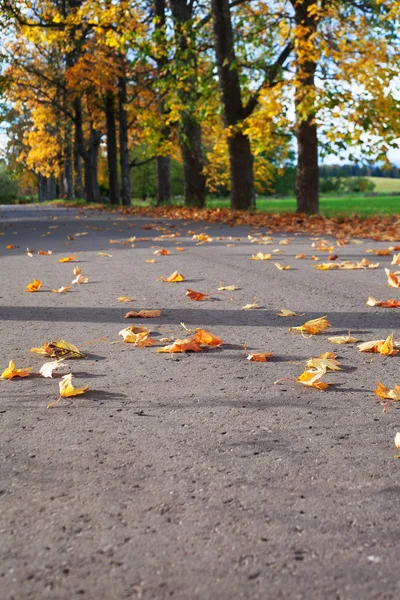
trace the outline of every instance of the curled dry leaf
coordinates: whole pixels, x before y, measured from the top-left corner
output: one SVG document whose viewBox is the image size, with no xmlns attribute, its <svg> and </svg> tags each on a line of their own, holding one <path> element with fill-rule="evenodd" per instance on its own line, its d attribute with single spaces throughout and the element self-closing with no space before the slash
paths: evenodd
<svg viewBox="0 0 400 600">
<path fill-rule="evenodd" d="M 51 250 L 45 251 L 40 250 L 36 253 L 39 255 L 51 255 L 52 253 L 52 251 Z"/>
<path fill-rule="evenodd" d="M 207 346 L 215 347 L 220 346 L 223 342 L 223 340 L 211 333 L 203 329 L 197 329 L 194 337 L 192 338 L 194 342 Z"/>
<path fill-rule="evenodd" d="M 392 260 L 391 265 L 400 265 L 400 253 L 394 255 Z"/>
<path fill-rule="evenodd" d="M 285 270 L 290 270 L 291 268 L 291 266 L 290 265 L 282 266 L 280 263 L 276 262 L 274 264 L 278 269 L 282 271 Z"/>
<path fill-rule="evenodd" d="M 220 286 L 218 289 L 218 291 L 232 291 L 240 289 L 236 286 L 234 285 L 230 285 L 228 286 Z"/>
<path fill-rule="evenodd" d="M 76 276 L 80 275 L 82 272 L 82 270 L 78 267 L 77 266 L 73 268 L 73 274 Z"/>
<path fill-rule="evenodd" d="M 306 258 L 304 254 L 300 253 L 296 255 L 295 258 L 296 259 L 304 259 Z"/>
<path fill-rule="evenodd" d="M 315 371 L 306 371 L 302 374 L 296 378 L 296 381 L 306 386 L 312 387 L 321 390 L 325 390 L 331 384 L 324 382 L 317 381 L 324 375 L 324 371 L 319 370 Z"/>
<path fill-rule="evenodd" d="M 278 316 L 283 317 L 287 317 L 298 316 L 296 315 L 298 314 L 293 311 L 286 309 L 280 309 L 282 310 L 278 313 L 275 314 Z"/>
<path fill-rule="evenodd" d="M 201 301 L 204 297 L 208 297 L 209 295 L 210 294 L 206 294 L 189 289 L 188 288 L 185 295 L 190 299 L 196 301 Z"/>
<path fill-rule="evenodd" d="M 8 244 L 7 246 L 6 244 L 6 249 L 15 249 L 16 247 L 16 246 L 12 244 Z"/>
<path fill-rule="evenodd" d="M 158 349 L 157 352 L 165 353 L 169 352 L 170 353 L 199 352 L 202 350 L 202 349 L 199 343 L 195 341 L 191 338 L 187 338 L 183 339 L 178 339 L 171 344 Z"/>
<path fill-rule="evenodd" d="M 126 296 L 119 296 L 117 299 L 118 302 L 130 302 L 135 300 L 134 298 Z"/>
<path fill-rule="evenodd" d="M 366 304 L 373 307 L 375 306 L 387 308 L 400 308 L 400 300 L 392 299 L 385 301 L 377 300 L 371 296 L 369 296 L 367 301 Z"/>
<path fill-rule="evenodd" d="M 58 404 L 62 398 L 72 397 L 83 394 L 90 389 L 88 385 L 78 388 L 74 388 L 72 381 L 73 375 L 70 373 L 64 376 L 63 376 L 59 384 L 59 396 L 58 400 L 50 404 L 49 404 L 47 408 L 51 408 Z"/>
<path fill-rule="evenodd" d="M 199 234 L 195 234 L 192 239 L 194 240 L 198 240 L 201 243 L 210 242 L 214 241 L 212 240 L 214 239 L 207 234 L 205 233 L 201 233 Z"/>
<path fill-rule="evenodd" d="M 253 310 L 258 309 L 261 307 L 256 303 L 250 303 L 240 308 L 243 310 Z"/>
<path fill-rule="evenodd" d="M 390 256 L 391 254 L 391 250 L 389 249 L 367 249 L 366 251 L 367 253 L 371 253 L 375 256 Z"/>
<path fill-rule="evenodd" d="M 325 357 L 319 356 L 321 357 L 315 357 L 311 358 L 307 361 L 306 366 L 326 374 L 327 371 L 338 371 L 343 370 L 337 365 L 341 364 L 334 358 L 329 357 L 323 356 Z M 326 354 L 331 354 L 330 352 Z"/>
<path fill-rule="evenodd" d="M 72 282 L 72 284 L 84 284 L 88 283 L 89 280 L 88 277 L 82 276 L 84 275 L 78 274 Z"/>
<path fill-rule="evenodd" d="M 365 352 L 378 353 L 385 356 L 393 356 L 399 353 L 400 350 L 394 349 L 393 334 L 390 334 L 386 340 L 375 340 L 363 343 L 357 346 L 359 352 Z"/>
<path fill-rule="evenodd" d="M 397 432 L 395 436 L 394 443 L 396 448 L 400 448 L 400 432 Z"/>
<path fill-rule="evenodd" d="M 28 248 L 27 247 L 26 255 L 30 257 L 33 257 L 32 251 Z"/>
<path fill-rule="evenodd" d="M 28 292 L 33 293 L 38 291 L 42 286 L 42 282 L 36 278 L 26 286 L 25 291 Z"/>
<path fill-rule="evenodd" d="M 112 257 L 112 255 L 108 253 L 104 252 L 98 252 L 98 255 L 104 257 Z"/>
<path fill-rule="evenodd" d="M 269 352 L 265 352 L 265 353 L 248 354 L 246 359 L 252 362 L 268 362 L 268 359 L 272 357 L 274 353 Z"/>
<path fill-rule="evenodd" d="M 64 263 L 71 262 L 75 260 L 75 255 L 73 254 L 70 256 L 61 258 L 57 261 L 60 263 Z"/>
<path fill-rule="evenodd" d="M 350 335 L 350 331 L 349 331 L 347 336 L 337 336 L 329 337 L 328 340 L 329 342 L 340 345 L 345 344 L 355 343 L 359 341 L 359 339 Z"/>
<path fill-rule="evenodd" d="M 251 256 L 250 259 L 250 260 L 254 260 L 256 261 L 260 260 L 261 261 L 265 260 L 269 260 L 272 258 L 272 254 L 265 254 L 260 251 L 256 254 Z"/>
<path fill-rule="evenodd" d="M 15 369 L 15 364 L 13 360 L 10 360 L 9 365 L 2 373 L 0 377 L 2 379 L 9 379 L 17 378 L 17 377 L 21 378 L 29 376 L 29 372 L 31 368 L 19 369 Z"/>
<path fill-rule="evenodd" d="M 166 278 L 162 278 L 161 276 L 161 280 L 165 282 L 175 283 L 184 281 L 184 276 L 176 271 Z"/>
<path fill-rule="evenodd" d="M 158 341 L 155 339 L 150 337 L 150 333 L 149 329 L 131 326 L 120 331 L 119 335 L 123 337 L 123 341 L 126 343 L 132 343 L 138 347 L 149 347 L 154 345 Z"/>
<path fill-rule="evenodd" d="M 124 318 L 155 318 L 160 316 L 161 314 L 161 310 L 142 310 L 138 311 L 131 311 L 127 312 Z"/>
<path fill-rule="evenodd" d="M 385 268 L 385 272 L 387 276 L 388 280 L 388 285 L 391 287 L 400 288 L 400 277 L 398 276 L 398 272 L 391 272 L 389 269 Z"/>
<path fill-rule="evenodd" d="M 153 253 L 156 255 L 164 256 L 172 254 L 166 249 L 164 248 L 161 249 L 157 250 Z"/>
<path fill-rule="evenodd" d="M 52 378 L 52 375 L 53 371 L 59 368 L 64 359 L 62 358 L 57 360 L 46 363 L 40 368 L 39 372 L 43 377 L 48 378 Z"/>
<path fill-rule="evenodd" d="M 306 322 L 302 325 L 298 327 L 289 328 L 289 332 L 292 333 L 296 331 L 303 333 L 307 333 L 311 335 L 317 335 L 322 331 L 326 331 L 331 325 L 327 320 L 325 315 L 321 317 L 317 318 Z"/>
<path fill-rule="evenodd" d="M 52 289 L 52 292 L 57 293 L 66 293 L 70 291 L 71 289 L 71 287 L 69 286 L 62 286 L 58 289 Z"/>
<path fill-rule="evenodd" d="M 383 409 L 385 413 L 387 408 L 392 402 L 400 401 L 400 385 L 395 385 L 393 389 L 391 389 L 385 386 L 378 380 L 377 388 L 374 392 L 379 398 L 388 400 Z"/>
</svg>

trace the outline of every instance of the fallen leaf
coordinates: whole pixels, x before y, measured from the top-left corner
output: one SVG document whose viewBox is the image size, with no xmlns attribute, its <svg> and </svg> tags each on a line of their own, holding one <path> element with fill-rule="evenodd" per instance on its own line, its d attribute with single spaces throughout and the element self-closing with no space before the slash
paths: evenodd
<svg viewBox="0 0 400 600">
<path fill-rule="evenodd" d="M 385 356 L 393 356 L 399 353 L 400 350 L 394 349 L 393 338 L 393 333 L 387 337 L 387 340 L 375 340 L 363 343 L 357 346 L 359 352 L 365 352 L 378 353 Z"/>
<path fill-rule="evenodd" d="M 161 310 L 142 310 L 138 311 L 130 311 L 125 314 L 124 318 L 155 318 L 160 316 L 161 314 Z"/>
<path fill-rule="evenodd" d="M 391 265 L 400 265 L 400 252 L 399 254 L 395 254 L 391 263 Z"/>
<path fill-rule="evenodd" d="M 400 288 L 400 276 L 399 278 L 397 272 L 391 272 L 389 269 L 385 268 L 385 272 L 387 276 L 388 280 L 388 285 L 392 287 L 399 288 Z"/>
<path fill-rule="evenodd" d="M 306 258 L 304 254 L 300 253 L 296 255 L 295 258 L 296 259 L 304 259 Z"/>
<path fill-rule="evenodd" d="M 76 277 L 72 282 L 72 284 L 83 284 L 88 283 L 89 280 L 88 277 L 83 276 L 83 275 L 80 274 L 76 276 Z"/>
<path fill-rule="evenodd" d="M 19 369 L 15 369 L 15 364 L 13 360 L 10 360 L 9 365 L 3 372 L 0 377 L 2 379 L 9 379 L 9 380 L 17 377 L 21 377 L 20 378 L 29 376 L 29 372 L 31 368 Z"/>
<path fill-rule="evenodd" d="M 328 341 L 335 344 L 342 344 L 355 343 L 359 341 L 359 339 L 351 336 L 349 331 L 347 336 L 336 336 L 330 337 L 329 336 Z"/>
<path fill-rule="evenodd" d="M 184 281 L 184 277 L 183 275 L 178 273 L 178 271 L 176 271 L 166 278 L 160 278 L 165 282 L 175 283 Z"/>
<path fill-rule="evenodd" d="M 253 310 L 258 309 L 261 307 L 256 303 L 250 303 L 240 308 L 243 310 Z"/>
<path fill-rule="evenodd" d="M 118 302 L 130 302 L 135 300 L 134 298 L 126 296 L 119 296 L 117 299 Z"/>
<path fill-rule="evenodd" d="M 193 290 L 189 289 L 187 289 L 185 296 L 186 296 L 192 300 L 197 301 L 201 301 L 204 297 L 208 297 L 210 295 L 208 294 L 204 294 L 200 292 L 197 292 Z"/>
<path fill-rule="evenodd" d="M 62 286 L 58 289 L 52 289 L 52 292 L 57 293 L 65 293 L 70 291 L 71 287 L 69 286 Z"/>
<path fill-rule="evenodd" d="M 26 286 L 25 291 L 31 293 L 36 292 L 41 288 L 42 284 L 42 282 L 38 280 L 36 278 Z"/>
<path fill-rule="evenodd" d="M 80 275 L 82 272 L 82 270 L 78 267 L 77 266 L 73 268 L 73 274 L 76 276 Z"/>
<path fill-rule="evenodd" d="M 156 255 L 164 256 L 166 255 L 170 255 L 171 253 L 166 249 L 164 248 L 162 249 L 157 250 L 153 253 Z"/>
<path fill-rule="evenodd" d="M 198 240 L 200 243 L 211 242 L 213 241 L 213 238 L 209 236 L 210 235 L 204 233 L 200 233 L 200 234 L 193 235 L 193 240 Z"/>
<path fill-rule="evenodd" d="M 70 373 L 64 376 L 63 376 L 59 384 L 59 396 L 58 400 L 48 405 L 47 408 L 51 408 L 58 404 L 62 398 L 72 397 L 83 394 L 90 389 L 88 385 L 84 386 L 80 388 L 74 388 L 72 382 L 73 375 Z"/>
<path fill-rule="evenodd" d="M 400 385 L 394 385 L 393 390 L 385 386 L 378 380 L 377 389 L 372 391 L 380 398 L 389 400 L 384 406 L 383 411 L 386 412 L 387 407 L 392 403 L 396 401 L 400 401 Z"/>
<path fill-rule="evenodd" d="M 218 288 L 218 291 L 232 291 L 241 289 L 234 285 L 230 285 L 228 286 L 222 286 Z"/>
<path fill-rule="evenodd" d="M 172 353 L 195 352 L 200 352 L 202 349 L 199 343 L 194 341 L 192 338 L 188 338 L 184 339 L 178 339 L 171 344 L 157 349 L 157 352 L 165 353 L 167 352 Z"/>
<path fill-rule="evenodd" d="M 251 260 L 269 260 L 272 258 L 272 254 L 265 254 L 260 251 L 256 254 L 251 256 L 250 259 Z"/>
<path fill-rule="evenodd" d="M 324 373 L 328 371 L 338 371 L 343 370 L 337 365 L 340 364 L 337 360 L 333 358 L 319 357 L 314 357 L 307 360 L 306 366 L 315 369 Z"/>
<path fill-rule="evenodd" d="M 39 255 L 51 255 L 52 253 L 52 251 L 51 250 L 45 251 L 40 250 L 36 253 Z"/>
<path fill-rule="evenodd" d="M 98 255 L 104 257 L 112 257 L 112 255 L 108 253 L 104 252 L 98 252 Z"/>
<path fill-rule="evenodd" d="M 32 251 L 28 248 L 27 247 L 26 255 L 30 257 L 33 257 Z"/>
<path fill-rule="evenodd" d="M 324 382 L 318 382 L 317 380 L 321 378 L 325 372 L 317 370 L 318 371 L 305 371 L 303 374 L 296 378 L 296 381 L 306 386 L 312 387 L 321 390 L 325 390 L 331 384 Z"/>
<path fill-rule="evenodd" d="M 394 442 L 396 448 L 400 448 L 400 432 L 397 432 L 395 437 Z"/>
<path fill-rule="evenodd" d="M 291 267 L 290 265 L 282 266 L 280 263 L 276 262 L 274 264 L 279 270 L 284 271 L 282 270 L 287 270 L 291 269 Z"/>
<path fill-rule="evenodd" d="M 377 300 L 371 296 L 369 296 L 367 301 L 366 304 L 373 307 L 375 306 L 389 308 L 400 308 L 400 300 L 392 299 L 385 301 Z"/>
<path fill-rule="evenodd" d="M 76 359 L 85 358 L 85 355 L 80 352 L 76 346 L 62 339 L 60 340 L 55 340 L 49 343 L 45 343 L 42 347 L 48 355 L 55 358 Z M 30 350 L 32 352 L 43 353 L 38 351 L 42 349 L 34 348 Z"/>
<path fill-rule="evenodd" d="M 223 343 L 223 340 L 211 333 L 203 329 L 197 329 L 195 335 L 192 339 L 193 341 L 203 345 L 210 346 L 214 347 L 219 346 Z"/>
<path fill-rule="evenodd" d="M 318 335 L 321 331 L 325 331 L 332 325 L 327 321 L 326 316 L 323 316 L 306 322 L 302 325 L 298 327 L 289 328 L 289 332 L 292 333 L 296 331 L 309 333 L 311 335 Z"/>
<path fill-rule="evenodd" d="M 59 263 L 64 263 L 71 262 L 75 260 L 75 256 L 74 254 L 68 257 L 65 257 L 58 260 Z"/>
<path fill-rule="evenodd" d="M 43 377 L 48 378 L 52 378 L 52 375 L 53 371 L 60 367 L 64 359 L 62 358 L 57 360 L 46 363 L 40 368 L 39 372 Z"/>
<path fill-rule="evenodd" d="M 298 314 L 293 311 L 286 309 L 280 309 L 282 310 L 278 313 L 275 314 L 278 316 L 283 317 L 287 317 L 298 316 L 296 315 Z"/>
<path fill-rule="evenodd" d="M 176 247 L 176 249 L 175 247 L 176 251 L 183 252 L 185 249 L 182 247 Z"/>
<path fill-rule="evenodd" d="M 371 253 L 376 256 L 389 256 L 391 255 L 391 251 L 388 249 L 367 249 L 366 251 L 367 253 Z"/>
<path fill-rule="evenodd" d="M 268 362 L 268 359 L 272 357 L 274 353 L 268 352 L 264 353 L 249 354 L 249 352 L 246 359 L 252 362 Z"/>
<path fill-rule="evenodd" d="M 146 259 L 143 261 L 150 264 L 154 264 L 156 262 L 155 259 Z"/>
</svg>

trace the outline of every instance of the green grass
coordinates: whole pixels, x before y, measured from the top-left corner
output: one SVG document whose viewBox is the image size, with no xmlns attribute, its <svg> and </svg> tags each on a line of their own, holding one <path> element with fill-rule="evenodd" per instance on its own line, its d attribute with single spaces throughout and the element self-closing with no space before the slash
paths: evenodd
<svg viewBox="0 0 400 600">
<path fill-rule="evenodd" d="M 358 214 L 362 216 L 367 216 L 375 214 L 400 214 L 400 196 L 383 196 L 367 197 L 355 194 L 353 195 L 337 197 L 333 196 L 324 196 L 320 198 L 320 213 L 326 216 L 332 216 L 346 214 Z M 294 198 L 279 199 L 257 198 L 257 209 L 261 212 L 274 212 L 278 213 L 295 212 L 296 208 L 296 202 Z M 207 201 L 207 207 L 212 208 L 229 208 L 229 199 L 211 199 Z"/>
</svg>

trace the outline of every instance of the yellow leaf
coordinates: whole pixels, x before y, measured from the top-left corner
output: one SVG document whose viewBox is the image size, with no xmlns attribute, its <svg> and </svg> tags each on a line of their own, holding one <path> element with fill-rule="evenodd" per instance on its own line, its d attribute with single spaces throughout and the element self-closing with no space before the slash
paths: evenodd
<svg viewBox="0 0 400 600">
<path fill-rule="evenodd" d="M 75 260 L 75 256 L 74 254 L 68 257 L 65 257 L 58 260 L 59 263 L 64 263 L 71 262 Z"/>
<path fill-rule="evenodd" d="M 78 359 L 86 357 L 81 353 L 75 345 L 69 343 L 62 339 L 60 340 L 55 340 L 52 342 L 46 344 L 46 353 L 55 358 L 74 359 Z M 31 351 L 36 351 L 41 349 L 31 349 Z"/>
<path fill-rule="evenodd" d="M 57 293 L 65 293 L 70 291 L 71 287 L 69 286 L 62 286 L 58 289 L 52 289 L 52 292 Z"/>
<path fill-rule="evenodd" d="M 126 296 L 119 296 L 117 299 L 118 302 L 130 302 L 135 300 L 134 298 Z"/>
<path fill-rule="evenodd" d="M 20 378 L 29 376 L 29 372 L 31 368 L 19 369 L 15 369 L 15 364 L 13 360 L 11 360 L 8 367 L 4 370 L 0 377 L 2 378 L 0 379 L 12 379 L 17 377 L 21 377 Z"/>
<path fill-rule="evenodd" d="M 251 256 L 250 259 L 251 260 L 261 260 L 261 261 L 265 260 L 269 260 L 272 258 L 272 254 L 265 254 L 260 251 L 256 254 Z"/>
<path fill-rule="evenodd" d="M 400 265 L 400 252 L 399 254 L 395 254 L 391 263 L 391 265 Z"/>
<path fill-rule="evenodd" d="M 83 276 L 83 275 L 80 274 L 76 276 L 76 277 L 72 282 L 72 284 L 84 284 L 89 282 L 88 277 Z"/>
<path fill-rule="evenodd" d="M 395 437 L 394 442 L 396 448 L 400 448 L 400 432 L 397 432 Z"/>
<path fill-rule="evenodd" d="M 302 326 L 291 328 L 289 328 L 289 332 L 293 333 L 294 331 L 305 332 L 314 335 L 318 334 L 322 331 L 326 330 L 331 326 L 327 320 L 325 316 L 305 322 Z"/>
<path fill-rule="evenodd" d="M 50 404 L 49 404 L 47 408 L 51 408 L 58 404 L 61 399 L 64 398 L 72 397 L 83 394 L 90 389 L 88 385 L 84 386 L 80 388 L 74 388 L 72 382 L 72 377 L 74 376 L 70 373 L 64 376 L 63 376 L 59 384 L 59 396 L 58 400 Z"/>
<path fill-rule="evenodd" d="M 278 315 L 276 316 L 285 317 L 290 317 L 295 316 L 298 314 L 293 311 L 286 309 L 281 309 L 280 313 L 275 313 Z"/>
<path fill-rule="evenodd" d="M 306 366 L 315 369 L 324 373 L 328 371 L 338 371 L 342 370 L 338 365 L 338 361 L 332 358 L 317 357 L 313 357 L 307 361 Z"/>
<path fill-rule="evenodd" d="M 323 382 L 316 381 L 323 376 L 324 372 L 316 370 L 318 371 L 305 371 L 303 374 L 296 378 L 296 381 L 306 386 L 312 387 L 316 388 L 320 390 L 325 390 L 330 384 Z"/>
<path fill-rule="evenodd" d="M 290 270 L 291 268 L 291 266 L 290 265 L 282 266 L 280 263 L 276 262 L 274 264 L 278 269 L 282 271 L 285 270 Z"/>
<path fill-rule="evenodd" d="M 392 273 L 389 269 L 385 268 L 385 272 L 387 276 L 388 280 L 388 285 L 392 287 L 399 288 L 400 288 L 400 277 L 398 277 L 397 273 L 393 272 Z"/>
<path fill-rule="evenodd" d="M 234 285 L 230 285 L 228 286 L 222 286 L 218 288 L 218 291 L 232 291 L 240 289 L 236 286 Z"/>
<path fill-rule="evenodd" d="M 261 307 L 256 303 L 249 303 L 242 307 L 242 310 L 253 310 L 258 309 Z"/>
<path fill-rule="evenodd" d="M 400 385 L 395 385 L 393 389 L 391 389 L 385 386 L 378 380 L 377 388 L 374 392 L 379 398 L 384 399 L 389 399 L 395 401 L 400 401 Z"/>
<path fill-rule="evenodd" d="M 43 283 L 35 278 L 32 282 L 27 285 L 25 289 L 28 292 L 32 292 L 30 293 L 36 292 L 41 288 L 42 284 Z"/>
<path fill-rule="evenodd" d="M 98 252 L 98 255 L 104 257 L 112 257 L 112 255 L 108 253 L 104 252 Z"/>
<path fill-rule="evenodd" d="M 268 352 L 264 353 L 248 354 L 246 359 L 252 362 L 268 362 L 268 359 L 272 357 L 274 353 Z"/>
<path fill-rule="evenodd" d="M 73 274 L 76 276 L 80 275 L 82 272 L 82 270 L 78 267 L 74 267 L 73 270 Z"/>
<path fill-rule="evenodd" d="M 328 341 L 335 344 L 342 344 L 355 343 L 359 341 L 359 339 L 351 336 L 349 331 L 347 336 L 336 336 L 330 337 L 329 336 Z"/>
<path fill-rule="evenodd" d="M 180 282 L 184 281 L 184 277 L 183 275 L 178 273 L 178 271 L 176 271 L 166 278 L 160 278 L 163 280 L 161 281 L 173 283 Z"/>
<path fill-rule="evenodd" d="M 387 340 L 375 340 L 363 343 L 357 346 L 359 352 L 365 352 L 378 353 L 385 356 L 393 356 L 399 353 L 399 350 L 394 349 L 393 338 L 393 333 L 387 337 Z"/>
<path fill-rule="evenodd" d="M 155 259 L 145 259 L 144 263 L 145 262 L 150 264 L 154 264 L 155 263 Z"/>
</svg>

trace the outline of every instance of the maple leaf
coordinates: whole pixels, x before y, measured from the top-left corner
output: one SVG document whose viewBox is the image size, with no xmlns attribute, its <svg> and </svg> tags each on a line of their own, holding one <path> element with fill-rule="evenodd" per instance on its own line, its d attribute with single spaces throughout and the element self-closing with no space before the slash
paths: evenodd
<svg viewBox="0 0 400 600">
<path fill-rule="evenodd" d="M 125 314 L 124 318 L 155 318 L 160 316 L 161 314 L 161 310 L 142 310 L 138 311 L 130 311 Z"/>
<path fill-rule="evenodd" d="M 150 337 L 150 333 L 149 329 L 131 326 L 120 331 L 119 335 L 123 337 L 123 341 L 126 343 L 132 343 L 138 347 L 149 347 L 154 345 L 158 341 L 155 339 Z"/>
<path fill-rule="evenodd" d="M 51 250 L 45 251 L 40 250 L 36 253 L 39 255 L 51 255 L 52 253 L 52 251 Z"/>
<path fill-rule="evenodd" d="M 204 297 L 208 297 L 210 295 L 208 294 L 204 294 L 200 292 L 197 292 L 193 290 L 189 289 L 188 288 L 185 295 L 192 300 L 197 301 L 201 301 Z"/>
<path fill-rule="evenodd" d="M 161 278 L 162 281 L 172 283 L 182 282 L 185 279 L 183 275 L 178 273 L 178 271 L 176 271 L 166 278 Z"/>
<path fill-rule="evenodd" d="M 31 349 L 31 352 L 44 353 L 42 352 L 37 352 L 43 348 L 47 354 L 54 358 L 75 359 L 85 358 L 84 354 L 80 352 L 76 346 L 62 339 L 60 340 L 55 340 L 49 343 L 45 343 L 41 348 L 35 348 Z"/>
<path fill-rule="evenodd" d="M 387 340 L 375 340 L 363 343 L 357 346 L 359 352 L 365 352 L 378 353 L 385 356 L 393 356 L 399 353 L 399 350 L 394 349 L 393 338 L 393 333 L 387 337 Z"/>
<path fill-rule="evenodd" d="M 324 372 L 319 370 L 315 371 L 306 371 L 302 374 L 296 378 L 296 381 L 306 386 L 312 387 L 320 390 L 324 390 L 332 384 L 324 382 L 320 382 L 316 380 L 320 379 L 324 374 Z"/>
<path fill-rule="evenodd" d="M 33 293 L 38 291 L 42 286 L 42 282 L 36 278 L 26 286 L 25 291 L 28 292 Z"/>
<path fill-rule="evenodd" d="M 280 263 L 276 262 L 274 264 L 279 270 L 284 271 L 282 270 L 287 270 L 291 269 L 291 267 L 290 265 L 282 266 Z"/>
<path fill-rule="evenodd" d="M 395 254 L 391 263 L 391 265 L 400 265 L 400 252 L 399 254 Z"/>
<path fill-rule="evenodd" d="M 62 286 L 58 289 L 52 289 L 52 292 L 57 293 L 65 293 L 70 291 L 71 289 L 71 287 L 69 286 Z"/>
<path fill-rule="evenodd" d="M 80 274 L 78 274 L 72 282 L 72 284 L 83 284 L 88 283 L 89 280 L 88 277 L 86 277 Z"/>
<path fill-rule="evenodd" d="M 82 272 L 82 270 L 77 266 L 73 268 L 73 274 L 76 276 L 80 275 Z"/>
<path fill-rule="evenodd" d="M 215 347 L 220 346 L 223 342 L 223 340 L 211 333 L 203 329 L 197 329 L 195 335 L 192 339 L 193 341 L 203 345 Z"/>
<path fill-rule="evenodd" d="M 75 256 L 74 254 L 72 255 L 67 257 L 61 258 L 57 261 L 60 263 L 64 263 L 71 262 L 75 260 Z"/>
<path fill-rule="evenodd" d="M 327 320 L 325 315 L 321 317 L 317 318 L 306 322 L 302 325 L 298 327 L 289 328 L 289 332 L 292 333 L 296 331 L 309 333 L 311 335 L 317 335 L 322 331 L 326 331 L 331 325 Z"/>
<path fill-rule="evenodd" d="M 250 259 L 251 260 L 269 260 L 272 258 L 272 254 L 265 254 L 260 251 L 256 254 L 251 256 Z"/>
<path fill-rule="evenodd" d="M 400 308 L 400 300 L 392 299 L 385 301 L 379 301 L 374 298 L 371 296 L 369 296 L 367 301 L 366 304 L 373 307 L 375 306 L 389 308 Z"/>
<path fill-rule="evenodd" d="M 196 352 L 200 352 L 202 349 L 199 343 L 195 341 L 191 338 L 187 338 L 183 339 L 179 339 L 175 340 L 172 344 L 159 348 L 158 348 L 157 352 L 166 353 L 166 352 L 173 353 Z"/>
<path fill-rule="evenodd" d="M 338 366 L 339 362 L 335 358 L 325 357 L 314 357 L 307 360 L 306 366 L 315 369 L 324 373 L 328 371 L 338 371 L 343 370 Z"/>
<path fill-rule="evenodd" d="M 298 316 L 296 315 L 298 314 L 293 311 L 286 309 L 280 309 L 282 310 L 278 313 L 275 314 L 278 316 L 283 317 L 287 317 Z"/>
<path fill-rule="evenodd" d="M 248 354 L 246 359 L 252 362 L 268 362 L 268 359 L 272 357 L 274 353 L 269 352 L 265 352 L 265 353 Z"/>
<path fill-rule="evenodd" d="M 52 374 L 54 370 L 60 367 L 64 359 L 62 358 L 57 360 L 46 363 L 40 368 L 39 372 L 43 377 L 48 378 L 52 378 Z"/>
<path fill-rule="evenodd" d="M 130 302 L 135 300 L 134 298 L 126 296 L 119 296 L 117 299 L 118 302 Z"/>
<path fill-rule="evenodd" d="M 391 272 L 389 269 L 385 268 L 385 272 L 387 276 L 388 280 L 388 285 L 392 287 L 399 288 L 400 288 L 400 277 L 398 277 L 398 272 Z"/>
<path fill-rule="evenodd" d="M 201 234 L 197 234 L 193 235 L 193 240 L 197 240 L 202 244 L 206 242 L 212 242 L 213 240 L 213 238 L 209 236 L 210 235 L 203 233 L 199 233 Z"/>
<path fill-rule="evenodd" d="M 380 398 L 389 400 L 384 406 L 383 411 L 386 412 L 387 407 L 392 403 L 396 401 L 400 401 L 400 385 L 395 385 L 393 389 L 391 389 L 385 386 L 378 380 L 377 389 L 372 391 Z"/>
<path fill-rule="evenodd" d="M 21 378 L 29 376 L 29 372 L 31 368 L 19 369 L 15 369 L 15 364 L 13 360 L 10 360 L 9 365 L 2 373 L 0 377 L 2 379 L 9 379 L 17 378 L 17 377 Z"/>
<path fill-rule="evenodd" d="M 367 253 L 371 253 L 376 256 L 389 256 L 391 255 L 391 251 L 388 249 L 367 249 L 366 251 Z"/>
<path fill-rule="evenodd" d="M 72 397 L 86 393 L 90 389 L 88 385 L 78 388 L 74 388 L 72 381 L 73 375 L 70 373 L 64 376 L 63 376 L 59 384 L 59 396 L 58 400 L 48 405 L 47 408 L 51 408 L 58 404 L 62 398 L 67 398 Z"/>
<path fill-rule="evenodd" d="M 328 341 L 335 344 L 342 344 L 355 343 L 359 341 L 359 339 L 351 336 L 349 331 L 347 336 L 336 336 L 330 337 L 329 336 Z"/>
<path fill-rule="evenodd" d="M 155 255 L 166 256 L 171 254 L 167 249 L 163 248 L 164 249 L 159 249 L 154 252 Z"/>
</svg>

